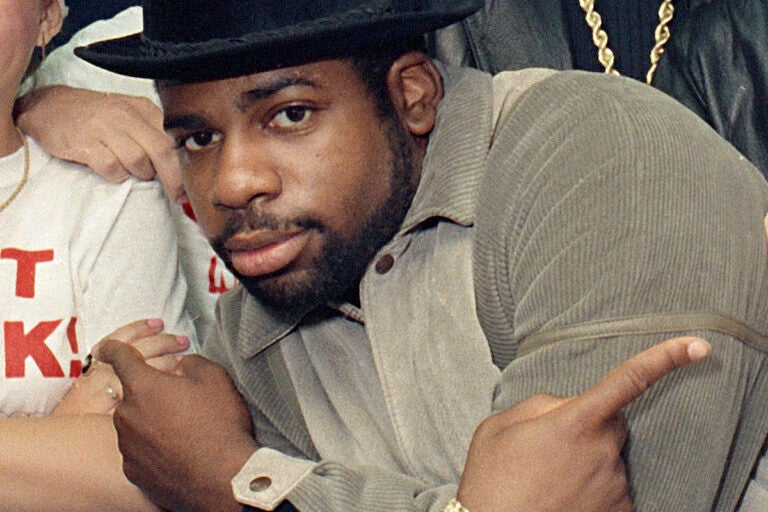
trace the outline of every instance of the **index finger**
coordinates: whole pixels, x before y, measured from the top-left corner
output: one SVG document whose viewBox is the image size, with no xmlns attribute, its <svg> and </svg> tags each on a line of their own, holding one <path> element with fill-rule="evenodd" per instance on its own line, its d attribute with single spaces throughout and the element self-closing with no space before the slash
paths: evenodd
<svg viewBox="0 0 768 512">
<path fill-rule="evenodd" d="M 664 341 L 632 357 L 613 370 L 596 385 L 575 399 L 569 404 L 588 412 L 595 421 L 603 421 L 612 418 L 658 380 L 677 369 L 707 357 L 712 349 L 704 339 L 692 337 L 680 337 Z"/>
<path fill-rule="evenodd" d="M 116 329 L 103 339 L 113 339 L 126 342 L 133 341 L 145 337 L 155 335 L 162 331 L 164 325 L 162 319 L 156 318 L 152 319 L 144 319 L 132 322 Z"/>
<path fill-rule="evenodd" d="M 146 362 L 140 351 L 130 344 L 113 339 L 105 339 L 98 343 L 94 348 L 92 353 L 97 360 L 104 363 L 112 365 L 114 371 L 122 383 L 126 382 L 130 379 L 145 375 L 147 371 L 152 369 Z"/>
</svg>

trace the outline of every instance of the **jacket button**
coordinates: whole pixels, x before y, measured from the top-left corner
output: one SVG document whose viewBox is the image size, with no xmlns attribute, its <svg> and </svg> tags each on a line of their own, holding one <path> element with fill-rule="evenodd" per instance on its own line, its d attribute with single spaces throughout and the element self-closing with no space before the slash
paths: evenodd
<svg viewBox="0 0 768 512">
<path fill-rule="evenodd" d="M 394 257 L 390 254 L 385 254 L 377 261 L 375 265 L 375 269 L 378 274 L 385 274 L 393 267 L 394 263 Z"/>
<path fill-rule="evenodd" d="M 256 478 L 250 481 L 249 488 L 252 492 L 262 492 L 267 490 L 272 485 L 272 481 L 269 477 L 265 476 L 261 476 Z"/>
</svg>

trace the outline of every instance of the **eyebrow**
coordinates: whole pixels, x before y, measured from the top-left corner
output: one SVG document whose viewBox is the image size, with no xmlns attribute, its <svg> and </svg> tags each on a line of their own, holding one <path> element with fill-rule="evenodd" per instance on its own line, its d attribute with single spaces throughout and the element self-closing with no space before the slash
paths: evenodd
<svg viewBox="0 0 768 512">
<path fill-rule="evenodd" d="M 286 88 L 299 85 L 318 89 L 322 88 L 319 84 L 305 77 L 279 77 L 275 79 L 264 83 L 241 94 L 240 98 L 236 101 L 236 106 L 241 112 L 245 111 L 256 102 L 262 100 L 278 93 Z M 176 129 L 191 130 L 200 129 L 204 129 L 206 125 L 202 118 L 194 114 L 183 114 L 181 115 L 164 118 L 163 125 L 165 131 Z"/>
<path fill-rule="evenodd" d="M 183 115 L 167 117 L 163 119 L 163 127 L 165 131 L 176 129 L 192 130 L 205 128 L 205 123 L 199 116 L 190 114 L 188 115 Z"/>
<path fill-rule="evenodd" d="M 237 103 L 237 108 L 243 112 L 256 102 L 262 100 L 280 92 L 284 89 L 290 87 L 300 85 L 319 89 L 321 86 L 315 82 L 305 77 L 288 76 L 284 77 L 277 77 L 243 93 Z"/>
</svg>

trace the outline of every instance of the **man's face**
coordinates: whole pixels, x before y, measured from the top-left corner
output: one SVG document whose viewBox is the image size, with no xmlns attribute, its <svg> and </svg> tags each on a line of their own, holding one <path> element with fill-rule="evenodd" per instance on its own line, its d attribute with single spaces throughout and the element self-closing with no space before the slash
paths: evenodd
<svg viewBox="0 0 768 512">
<path fill-rule="evenodd" d="M 184 185 L 202 229 L 218 253 L 253 295 L 276 307 L 297 306 L 342 299 L 359 278 L 372 256 L 397 230 L 414 195 L 416 176 L 408 140 L 397 119 L 380 119 L 374 103 L 358 74 L 346 62 L 333 60 L 214 82 L 166 86 L 159 89 L 164 107 L 166 129 L 179 145 Z"/>
</svg>

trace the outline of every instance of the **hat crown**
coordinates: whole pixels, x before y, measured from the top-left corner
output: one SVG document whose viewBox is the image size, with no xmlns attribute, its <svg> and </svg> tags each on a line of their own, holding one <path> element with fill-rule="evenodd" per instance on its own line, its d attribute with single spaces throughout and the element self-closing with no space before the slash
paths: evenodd
<svg viewBox="0 0 768 512">
<path fill-rule="evenodd" d="M 412 41 L 428 32 L 453 23 L 482 7 L 484 0 L 143 0 L 144 29 L 142 33 L 96 43 L 76 49 L 76 54 L 91 63 L 115 72 L 138 77 L 188 82 L 221 79 L 329 58 Z"/>
<path fill-rule="evenodd" d="M 379 15 L 384 13 L 417 12 L 427 7 L 430 0 L 227 0 L 187 0 L 183 2 L 164 0 L 144 0 L 144 39 L 150 41 L 181 44 L 205 42 L 210 40 L 239 38 L 248 34 L 274 31 L 306 22 L 320 23 L 323 19 L 338 18 L 347 14 L 364 14 Z"/>
</svg>

